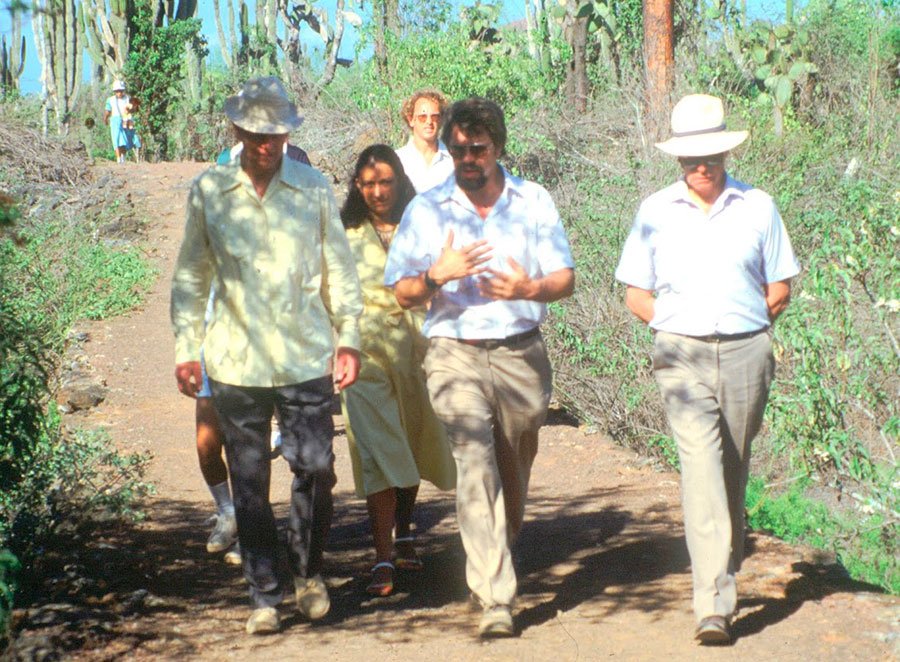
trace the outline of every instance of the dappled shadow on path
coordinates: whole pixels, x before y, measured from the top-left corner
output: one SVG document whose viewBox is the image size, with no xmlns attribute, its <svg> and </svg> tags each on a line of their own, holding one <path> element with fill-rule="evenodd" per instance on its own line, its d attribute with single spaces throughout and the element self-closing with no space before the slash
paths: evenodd
<svg viewBox="0 0 900 662">
<path fill-rule="evenodd" d="M 56 651 L 114 648 L 116 655 L 147 649 L 153 641 L 165 642 L 167 654 L 182 656 L 199 652 L 208 641 L 241 635 L 247 612 L 246 588 L 240 570 L 205 552 L 208 512 L 193 502 L 160 499 L 154 504 L 155 520 L 139 526 L 95 530 L 74 540 L 74 545 L 47 553 L 41 563 L 46 583 L 32 588 L 26 610 L 19 617 L 20 644 L 34 655 L 42 646 Z M 519 628 L 533 628 L 587 602 L 591 606 L 584 618 L 599 621 L 613 612 L 662 612 L 685 602 L 685 581 L 666 582 L 667 575 L 688 573 L 689 562 L 675 506 L 659 504 L 634 513 L 619 505 L 630 487 L 591 490 L 574 499 L 536 490 L 529 499 L 527 522 L 514 551 L 519 583 Z M 389 630 L 392 643 L 409 642 L 439 632 L 473 633 L 477 615 L 469 606 L 465 577 L 465 557 L 456 529 L 453 497 L 422 498 L 417 510 L 419 549 L 426 568 L 419 572 L 397 572 L 394 595 L 375 599 L 363 591 L 372 554 L 365 503 L 344 493 L 336 495 L 336 516 L 329 540 L 325 572 L 331 589 L 332 613 L 316 624 L 305 624 L 294 610 L 289 596 L 282 609 L 285 630 L 314 629 L 321 644 L 338 643 L 352 631 L 379 637 Z M 784 599 L 746 597 L 740 604 L 747 614 L 734 624 L 738 638 L 754 634 L 794 613 L 805 602 L 839 591 L 873 590 L 869 586 L 836 577 L 823 567 L 806 565 L 789 585 Z M 275 505 L 282 531 L 286 523 L 286 503 Z"/>
<path fill-rule="evenodd" d="M 732 626 L 735 639 L 752 636 L 786 619 L 796 612 L 808 601 L 818 601 L 837 593 L 884 593 L 883 589 L 878 586 L 854 580 L 848 576 L 847 571 L 838 563 L 817 564 L 801 561 L 792 564 L 791 569 L 800 575 L 788 581 L 782 597 L 749 597 L 738 600 L 739 616 Z"/>
</svg>

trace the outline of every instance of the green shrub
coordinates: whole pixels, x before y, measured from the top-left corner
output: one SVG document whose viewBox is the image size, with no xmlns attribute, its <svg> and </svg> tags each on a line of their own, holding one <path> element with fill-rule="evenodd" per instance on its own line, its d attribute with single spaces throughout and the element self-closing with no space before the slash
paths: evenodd
<svg viewBox="0 0 900 662">
<path fill-rule="evenodd" d="M 468 25 L 456 21 L 443 32 L 429 33 L 419 32 L 399 38 L 390 39 L 388 46 L 391 55 L 388 64 L 387 80 L 382 80 L 374 62 L 366 63 L 361 84 L 352 89 L 352 98 L 361 110 L 384 109 L 396 121 L 400 101 L 418 89 L 426 87 L 440 89 L 450 100 L 474 96 L 483 96 L 498 102 L 511 117 L 521 109 L 537 105 L 560 86 L 561 76 L 549 77 L 541 75 L 539 63 L 529 57 L 522 36 L 511 31 L 502 33 L 502 40 L 493 44 L 472 40 Z M 406 133 L 406 127 L 398 125 L 398 135 Z"/>
<path fill-rule="evenodd" d="M 0 648 L 8 638 L 9 626 L 9 615 L 13 607 L 14 597 L 18 582 L 18 575 L 20 568 L 19 561 L 13 553 L 6 549 L 0 548 Z"/>
<path fill-rule="evenodd" d="M 141 479 L 149 458 L 145 455 L 118 453 L 105 433 L 63 430 L 52 398 L 57 360 L 72 322 L 85 317 L 99 318 L 126 310 L 138 302 L 154 274 L 134 249 L 120 248 L 98 239 L 98 218 L 68 218 L 63 211 L 41 203 L 40 192 L 28 218 L 23 220 L 13 202 L 8 203 L 6 216 L 17 222 L 0 233 L 0 550 L 5 550 L 0 556 L 0 636 L 4 634 L 16 587 L 15 574 L 20 567 L 29 572 L 38 549 L 61 526 L 75 526 L 97 516 L 140 518 L 139 503 L 151 488 Z"/>
<path fill-rule="evenodd" d="M 887 518 L 883 514 L 864 507 L 850 514 L 838 515 L 821 502 L 807 495 L 809 481 L 796 481 L 788 491 L 774 495 L 760 477 L 749 480 L 747 499 L 748 524 L 753 528 L 767 531 L 787 541 L 803 543 L 822 550 L 836 552 L 841 563 L 853 577 L 882 587 L 895 594 L 900 593 L 900 568 L 898 562 L 900 551 L 900 527 L 895 519 Z"/>
</svg>

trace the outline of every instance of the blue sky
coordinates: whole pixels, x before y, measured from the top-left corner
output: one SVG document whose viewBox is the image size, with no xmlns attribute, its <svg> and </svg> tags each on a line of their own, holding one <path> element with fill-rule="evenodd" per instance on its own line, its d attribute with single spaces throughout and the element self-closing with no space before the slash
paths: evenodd
<svg viewBox="0 0 900 662">
<path fill-rule="evenodd" d="M 40 89 L 40 67 L 37 57 L 32 32 L 32 18 L 30 14 L 23 17 L 22 32 L 26 39 L 26 53 L 25 70 L 19 80 L 22 93 L 38 93 Z M 198 16 L 204 25 L 202 31 L 209 44 L 211 62 L 222 62 L 213 12 L 213 3 L 209 0 L 199 0 L 198 5 Z M 340 57 L 353 58 L 359 39 L 359 31 L 345 21 L 345 31 L 340 53 Z M 504 0 L 503 21 L 510 21 L 524 16 L 524 0 Z M 9 13 L 5 8 L 8 3 L 0 1 L 0 6 L 5 7 L 0 13 L 0 33 L 10 40 L 12 23 Z M 304 27 L 304 35 L 309 48 L 321 51 L 321 39 Z M 346 0 L 345 10 L 359 12 L 364 21 L 368 21 L 367 15 L 359 9 L 359 0 Z M 318 0 L 316 4 L 327 9 L 330 18 L 334 16 L 335 0 Z M 227 21 L 227 0 L 220 0 L 223 21 Z M 474 0 L 454 0 L 454 4 L 460 7 L 474 4 Z M 247 1 L 252 16 L 255 2 Z M 237 10 L 240 0 L 232 0 Z M 371 3 L 367 3 L 366 12 Z"/>
</svg>

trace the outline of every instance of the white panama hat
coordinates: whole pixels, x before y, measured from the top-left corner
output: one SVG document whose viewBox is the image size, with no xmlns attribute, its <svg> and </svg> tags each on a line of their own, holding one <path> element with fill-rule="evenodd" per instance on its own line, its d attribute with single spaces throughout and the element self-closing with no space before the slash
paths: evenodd
<svg viewBox="0 0 900 662">
<path fill-rule="evenodd" d="M 251 133 L 268 134 L 285 134 L 297 128 L 303 122 L 303 117 L 299 115 L 297 107 L 291 102 L 281 81 L 276 77 L 262 77 L 248 80 L 237 94 L 226 99 L 224 106 L 224 113 L 234 124 Z"/>
<path fill-rule="evenodd" d="M 114 80 L 112 87 L 112 91 L 126 91 L 126 85 L 124 81 L 120 80 Z"/>
<path fill-rule="evenodd" d="M 702 94 L 692 94 L 684 97 L 674 106 L 671 117 L 672 137 L 662 143 L 656 143 L 656 147 L 669 154 L 680 157 L 695 157 L 712 155 L 729 151 L 743 142 L 748 136 L 748 131 L 727 131 L 724 119 L 724 111 L 722 102 L 718 97 Z"/>
</svg>

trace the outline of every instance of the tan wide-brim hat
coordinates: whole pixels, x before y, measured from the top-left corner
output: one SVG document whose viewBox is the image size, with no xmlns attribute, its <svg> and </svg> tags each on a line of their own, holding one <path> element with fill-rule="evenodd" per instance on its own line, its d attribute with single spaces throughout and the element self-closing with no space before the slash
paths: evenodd
<svg viewBox="0 0 900 662">
<path fill-rule="evenodd" d="M 248 80 L 237 94 L 226 99 L 224 109 L 226 116 L 236 125 L 249 132 L 263 134 L 286 134 L 300 126 L 304 118 L 299 114 L 297 107 L 291 102 L 281 81 L 275 77 L 262 77 Z"/>
<path fill-rule="evenodd" d="M 662 143 L 656 143 L 656 147 L 669 154 L 680 157 L 694 157 L 705 156 L 727 152 L 744 142 L 748 136 L 748 131 L 727 131 L 724 119 L 724 111 L 722 102 L 719 98 L 703 94 L 692 94 L 684 97 L 674 106 L 671 117 L 672 137 Z"/>
</svg>

